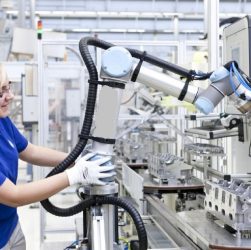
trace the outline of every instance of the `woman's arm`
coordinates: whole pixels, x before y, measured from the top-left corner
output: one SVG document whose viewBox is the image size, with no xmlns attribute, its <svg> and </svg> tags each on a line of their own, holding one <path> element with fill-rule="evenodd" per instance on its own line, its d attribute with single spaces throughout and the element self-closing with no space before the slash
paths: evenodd
<svg viewBox="0 0 251 250">
<path fill-rule="evenodd" d="M 28 144 L 24 151 L 22 151 L 19 155 L 20 159 L 35 165 L 42 166 L 49 166 L 54 167 L 56 166 L 66 158 L 68 154 L 66 153 L 51 149 L 39 146 L 29 143 Z"/>
<path fill-rule="evenodd" d="M 65 172 L 37 181 L 20 185 L 13 184 L 10 180 L 6 178 L 4 182 L 0 187 L 0 203 L 13 207 L 16 207 L 36 202 L 46 199 L 62 190 L 68 186 L 69 186 L 69 180 L 67 176 L 66 172 Z"/>
<path fill-rule="evenodd" d="M 7 177 L 0 187 L 0 204 L 5 204 L 13 207 L 17 207 L 35 202 L 46 199 L 62 190 L 68 186 L 80 183 L 84 185 L 92 184 L 97 185 L 105 185 L 106 183 L 99 179 L 109 178 L 114 176 L 114 166 L 103 166 L 101 165 L 111 160 L 111 157 L 103 157 L 99 159 L 92 161 L 87 161 L 95 154 L 87 154 L 80 159 L 72 168 L 66 170 L 66 171 L 44 179 L 30 183 L 21 185 L 14 185 Z"/>
</svg>

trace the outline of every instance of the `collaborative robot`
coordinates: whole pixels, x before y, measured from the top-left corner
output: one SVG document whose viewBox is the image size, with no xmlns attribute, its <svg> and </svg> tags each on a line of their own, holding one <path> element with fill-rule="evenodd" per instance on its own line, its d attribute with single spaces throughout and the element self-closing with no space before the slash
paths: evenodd
<svg viewBox="0 0 251 250">
<path fill-rule="evenodd" d="M 91 37 L 87 37 L 80 40 L 79 49 L 89 73 L 89 89 L 84 121 L 77 145 L 65 160 L 49 173 L 48 177 L 63 171 L 71 165 L 84 150 L 88 140 L 93 140 L 91 151 L 96 154 L 96 158 L 102 156 L 113 155 L 113 147 L 115 142 L 117 125 L 122 94 L 127 83 L 138 82 L 184 101 L 194 104 L 199 111 L 205 114 L 211 113 L 218 104 L 222 101 L 225 96 L 229 97 L 242 115 L 251 110 L 251 85 L 249 77 L 240 69 L 235 61 L 230 62 L 212 72 L 206 73 L 193 70 L 188 70 L 158 58 L 145 52 L 122 47 Z M 60 208 L 55 206 L 48 200 L 41 201 L 42 206 L 49 212 L 57 216 L 71 216 L 80 212 L 84 212 L 83 224 L 87 225 L 84 230 L 84 238 L 79 249 L 104 250 L 120 249 L 114 207 L 121 207 L 127 211 L 134 221 L 138 235 L 138 249 L 147 250 L 147 233 L 139 213 L 128 201 L 117 196 L 118 186 L 113 179 L 108 179 L 105 186 L 84 186 L 81 195 L 82 199 L 80 203 L 70 208 Z M 97 69 L 89 51 L 88 46 L 93 46 L 104 50 L 102 56 L 101 69 Z M 195 80 L 203 81 L 209 79 L 211 83 L 206 89 L 198 88 L 191 83 Z M 162 70 L 154 70 L 142 64 L 146 62 L 153 65 Z M 175 78 L 167 73 L 170 71 L 181 78 Z M 97 93 L 100 94 L 96 105 Z"/>
</svg>

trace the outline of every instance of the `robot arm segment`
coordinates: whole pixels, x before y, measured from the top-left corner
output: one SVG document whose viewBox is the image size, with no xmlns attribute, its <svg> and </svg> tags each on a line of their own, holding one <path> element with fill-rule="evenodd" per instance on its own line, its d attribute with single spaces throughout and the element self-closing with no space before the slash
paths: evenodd
<svg viewBox="0 0 251 250">
<path fill-rule="evenodd" d="M 251 102 L 250 104 L 251 96 L 251 88 L 249 85 L 248 78 L 242 75 L 240 71 L 236 62 L 230 62 L 225 65 L 214 71 L 210 77 L 211 84 L 206 90 L 201 93 L 195 103 L 196 108 L 205 114 L 209 114 L 221 101 L 225 96 L 227 96 L 234 101 L 236 108 L 242 113 L 248 112 L 251 108 Z"/>
<path fill-rule="evenodd" d="M 187 78 L 186 82 L 174 78 L 164 73 L 155 71 L 151 69 L 141 66 L 142 60 L 140 62 L 140 68 L 137 64 L 133 66 L 133 62 L 131 57 L 129 51 L 122 47 L 114 46 L 105 51 L 102 64 L 101 77 L 104 79 L 110 79 L 127 82 L 132 78 L 138 82 L 163 92 L 168 95 L 176 97 L 180 100 L 184 100 L 190 103 L 194 103 L 197 109 L 205 114 L 209 114 L 221 101 L 225 96 L 229 96 L 236 101 L 237 100 L 236 106 L 242 113 L 246 113 L 251 107 L 249 100 L 251 100 L 251 88 L 241 74 L 236 63 L 235 62 L 231 62 L 211 73 L 206 74 L 202 73 L 199 74 L 194 71 L 186 71 L 177 66 L 177 71 L 174 65 L 165 64 L 161 65 L 161 68 L 170 69 L 170 71 Z M 187 83 L 192 80 L 203 80 L 208 78 L 209 76 L 211 83 L 207 89 L 203 91 L 202 89 Z M 155 60 L 154 64 L 159 66 Z M 147 58 L 151 58 L 149 54 Z"/>
<path fill-rule="evenodd" d="M 207 89 L 201 93 L 197 100 L 196 99 L 195 104 L 196 108 L 205 114 L 210 114 L 213 110 L 220 102 L 225 96 L 225 95 L 229 95 L 231 92 L 231 88 L 228 81 L 229 79 L 229 72 L 226 68 L 222 67 L 221 66 L 218 70 L 214 71 L 210 78 L 211 83 Z"/>
<path fill-rule="evenodd" d="M 149 87 L 151 87 L 157 90 L 159 90 L 168 95 L 170 95 L 178 98 L 183 89 L 185 85 L 185 82 L 176 79 L 166 74 L 152 70 L 148 68 L 142 66 L 139 73 L 137 78 L 137 82 L 141 83 Z M 184 100 L 190 103 L 194 103 L 194 102 L 201 91 L 198 87 L 190 85 L 188 85 L 188 88 L 183 100 Z M 133 70 L 134 70 L 136 66 L 135 65 Z"/>
</svg>

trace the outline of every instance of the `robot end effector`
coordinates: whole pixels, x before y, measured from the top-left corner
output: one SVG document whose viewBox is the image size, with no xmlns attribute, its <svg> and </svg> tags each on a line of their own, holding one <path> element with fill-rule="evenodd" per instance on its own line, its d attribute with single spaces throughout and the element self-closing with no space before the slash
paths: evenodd
<svg viewBox="0 0 251 250">
<path fill-rule="evenodd" d="M 201 93 L 196 100 L 194 104 L 195 104 L 196 108 L 205 114 L 209 114 L 221 101 L 226 95 L 233 101 L 235 106 L 240 112 L 244 114 L 251 110 L 251 87 L 249 78 L 239 69 L 237 63 L 233 61 L 228 63 L 216 70 L 211 74 L 210 79 L 211 83 L 208 88 Z"/>
</svg>

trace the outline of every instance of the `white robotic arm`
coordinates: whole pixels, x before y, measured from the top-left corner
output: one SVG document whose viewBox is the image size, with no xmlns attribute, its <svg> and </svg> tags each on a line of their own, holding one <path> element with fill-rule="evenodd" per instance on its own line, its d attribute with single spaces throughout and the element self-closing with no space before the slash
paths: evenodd
<svg viewBox="0 0 251 250">
<path fill-rule="evenodd" d="M 207 79 L 210 74 L 200 74 L 186 70 L 149 55 L 144 60 L 156 66 L 160 66 L 188 79 L 185 83 L 163 73 L 159 73 L 144 67 L 139 67 L 133 64 L 132 56 L 139 59 L 143 53 L 132 49 L 127 49 L 93 38 L 88 37 L 81 39 L 79 46 L 80 51 L 90 76 L 89 83 L 88 97 L 86 107 L 85 117 L 79 138 L 79 142 L 65 160 L 49 173 L 47 177 L 54 175 L 63 171 L 72 164 L 85 148 L 88 139 L 93 139 L 92 150 L 97 156 L 112 155 L 116 136 L 116 131 L 123 87 L 134 78 L 139 82 L 185 101 L 192 103 L 200 110 L 206 114 L 210 113 L 214 108 L 226 95 L 234 98 L 237 107 L 243 114 L 251 110 L 251 88 L 249 85 L 248 78 L 244 76 L 235 64 L 226 65 L 213 73 L 210 78 L 212 83 L 206 90 L 190 85 L 189 80 L 197 79 L 202 80 Z M 120 206 L 128 212 L 133 219 L 138 233 L 139 245 L 139 250 L 147 250 L 147 234 L 144 225 L 144 223 L 136 209 L 126 201 L 113 195 L 119 192 L 116 182 L 109 180 L 105 186 L 89 186 L 84 188 L 84 196 L 90 197 L 70 208 L 59 208 L 54 206 L 47 199 L 41 202 L 44 208 L 51 213 L 58 216 L 70 216 L 83 211 L 83 209 L 89 209 L 92 219 L 92 224 L 90 226 L 93 237 L 88 242 L 88 250 L 90 245 L 92 250 L 97 249 L 101 250 L 100 242 L 102 242 L 102 250 L 114 249 L 114 241 L 115 235 L 112 230 L 115 224 L 112 219 L 110 205 Z M 98 81 L 98 72 L 89 52 L 88 45 L 93 45 L 101 48 L 105 50 L 102 56 L 102 64 L 100 76 L 103 81 Z M 97 88 L 98 83 L 103 85 L 99 93 L 98 103 L 95 115 L 95 125 L 92 131 L 92 124 L 96 102 Z"/>
<path fill-rule="evenodd" d="M 186 83 L 180 80 L 174 78 L 164 73 L 158 72 L 142 66 L 139 71 L 137 77 L 137 82 L 141 83 L 145 85 L 164 92 L 164 93 L 178 98 L 183 91 L 183 100 L 184 100 L 195 105 L 197 109 L 206 114 L 211 113 L 215 107 L 219 104 L 224 97 L 227 96 L 233 100 L 236 107 L 241 113 L 247 113 L 251 108 L 251 86 L 249 86 L 249 79 L 238 69 L 238 65 L 234 62 L 231 62 L 223 66 L 213 72 L 210 77 L 211 83 L 208 88 L 204 90 L 195 86 Z M 106 79 L 115 79 L 124 82 L 128 81 L 138 64 L 133 65 L 133 62 L 129 52 L 122 47 L 114 46 L 105 51 L 102 60 L 101 78 Z"/>
</svg>

